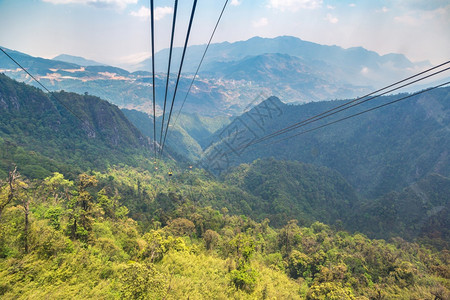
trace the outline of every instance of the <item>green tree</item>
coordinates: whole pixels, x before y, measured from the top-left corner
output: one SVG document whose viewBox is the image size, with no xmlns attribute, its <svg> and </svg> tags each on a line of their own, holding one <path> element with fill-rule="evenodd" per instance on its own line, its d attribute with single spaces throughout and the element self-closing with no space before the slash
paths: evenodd
<svg viewBox="0 0 450 300">
<path fill-rule="evenodd" d="M 162 299 L 166 293 L 167 289 L 167 281 L 163 274 L 160 274 L 153 265 L 149 264 L 133 262 L 124 268 L 120 277 L 122 282 L 121 295 L 123 299 Z"/>
<path fill-rule="evenodd" d="M 296 220 L 290 220 L 287 225 L 282 228 L 278 236 L 278 244 L 281 251 L 285 256 L 288 256 L 294 247 L 296 247 L 301 241 L 301 231 L 299 226 L 297 225 L 298 221 Z"/>
<path fill-rule="evenodd" d="M 342 287 L 340 283 L 336 282 L 325 282 L 323 283 L 316 283 L 311 286 L 308 292 L 307 296 L 307 300 L 338 300 L 347 299 L 351 300 L 356 298 L 355 297 L 350 287 Z"/>
<path fill-rule="evenodd" d="M 206 249 L 209 250 L 210 250 L 217 246 L 218 243 L 220 238 L 220 235 L 216 232 L 212 230 L 208 229 L 203 235 L 203 240 L 205 241 Z"/>
<path fill-rule="evenodd" d="M 69 202 L 70 200 L 70 189 L 74 186 L 73 182 L 69 180 L 64 178 L 64 175 L 58 172 L 54 172 L 53 175 L 48 177 L 44 179 L 43 184 L 46 193 L 45 200 L 46 200 L 51 196 L 53 200 L 54 204 L 57 204 L 59 199 L 64 195 Z"/>
<path fill-rule="evenodd" d="M 70 214 L 69 226 L 70 230 L 70 237 L 73 239 L 79 239 L 85 242 L 89 241 L 89 235 L 92 229 L 92 224 L 94 219 L 93 206 L 94 206 L 93 197 L 90 193 L 88 189 L 97 185 L 98 182 L 95 176 L 90 176 L 86 174 L 80 174 L 77 186 L 77 191 L 78 195 L 69 202 Z"/>
<path fill-rule="evenodd" d="M 311 277 L 311 269 L 312 259 L 307 255 L 299 251 L 295 250 L 293 250 L 290 255 L 288 259 L 288 267 L 290 277 L 296 279 L 300 277 L 307 278 L 307 277 Z"/>
</svg>

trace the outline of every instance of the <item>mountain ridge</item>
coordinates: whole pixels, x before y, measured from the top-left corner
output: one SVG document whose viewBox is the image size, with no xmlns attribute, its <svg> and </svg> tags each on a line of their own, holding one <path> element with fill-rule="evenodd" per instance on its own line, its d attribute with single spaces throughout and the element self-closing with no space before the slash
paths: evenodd
<svg viewBox="0 0 450 300">
<path fill-rule="evenodd" d="M 93 60 L 86 59 L 82 57 L 65 54 L 61 54 L 57 56 L 52 58 L 52 60 L 57 60 L 76 64 L 78 65 L 87 67 L 88 66 L 106 66 L 106 64 L 100 63 Z"/>
<path fill-rule="evenodd" d="M 57 170 L 66 170 L 68 165 L 75 166 L 75 169 L 92 167 L 105 168 L 110 164 L 122 161 L 133 163 L 135 157 L 145 153 L 149 147 L 149 142 L 115 105 L 94 96 L 63 92 L 53 93 L 54 97 L 50 97 L 39 89 L 13 80 L 0 73 L 0 147 L 5 153 L 2 162 L 2 167 L 7 170 L 6 164 L 12 163 L 21 164 L 25 175 L 42 178 Z M 43 157 L 52 161 L 46 166 L 38 161 Z M 24 157 L 23 151 L 35 154 Z M 71 107 L 69 112 L 66 107 Z"/>
<path fill-rule="evenodd" d="M 357 97 L 379 87 L 406 77 L 424 69 L 428 64 L 411 62 L 403 54 L 391 54 L 381 55 L 360 47 L 346 49 L 336 46 L 327 46 L 305 41 L 294 37 L 285 36 L 270 39 L 255 37 L 246 41 L 212 44 L 185 105 L 185 111 L 206 116 L 240 115 L 245 107 L 261 94 L 265 97 L 276 95 L 285 101 L 296 103 Z M 58 61 L 47 60 L 14 53 L 20 63 L 51 90 L 65 90 L 78 93 L 87 92 L 107 100 L 122 108 L 135 109 L 148 113 L 152 111 L 150 97 L 152 93 L 152 74 L 144 71 L 129 72 L 123 69 L 110 66 L 84 66 Z M 178 96 L 185 95 L 189 88 L 193 73 L 196 69 L 204 48 L 200 46 L 190 46 L 188 50 L 182 76 L 180 81 Z M 19 80 L 36 85 L 5 56 L 0 56 L 0 67 L 7 75 Z M 159 116 L 162 111 L 166 69 L 156 73 L 156 111 Z M 167 61 L 166 49 L 158 52 L 156 65 L 164 69 Z M 177 47 L 174 51 L 174 68 L 177 63 L 181 49 Z M 180 102 L 176 102 L 175 109 L 179 108 Z M 171 80 L 170 85 L 175 85 Z"/>
<path fill-rule="evenodd" d="M 217 152 L 227 153 L 227 163 L 222 162 L 223 170 L 240 163 L 249 163 L 258 158 L 271 157 L 287 160 L 296 160 L 325 166 L 338 171 L 360 192 L 367 196 L 378 196 L 393 189 L 404 187 L 431 172 L 449 176 L 450 172 L 448 161 L 449 133 L 446 129 L 450 119 L 450 108 L 447 100 L 450 96 L 450 88 L 446 87 L 413 97 L 404 102 L 393 105 L 388 109 L 382 109 L 282 142 L 272 145 L 269 139 L 263 147 L 259 144 L 252 147 L 242 149 L 232 133 L 241 128 L 239 139 L 252 141 L 346 102 L 341 100 L 317 102 L 300 105 L 290 105 L 274 101 L 270 107 L 265 107 L 263 103 L 233 120 L 228 127 L 218 131 L 209 139 L 210 145 L 205 151 L 205 159 Z M 377 99 L 377 105 L 391 101 L 407 94 L 384 96 Z M 324 119 L 293 132 L 298 132 L 326 124 Z M 374 106 L 368 102 L 352 109 L 352 114 Z M 350 113 L 341 113 L 326 119 L 329 123 Z M 268 108 L 274 111 L 270 117 Z M 263 115 L 263 119 L 258 120 Z"/>
</svg>

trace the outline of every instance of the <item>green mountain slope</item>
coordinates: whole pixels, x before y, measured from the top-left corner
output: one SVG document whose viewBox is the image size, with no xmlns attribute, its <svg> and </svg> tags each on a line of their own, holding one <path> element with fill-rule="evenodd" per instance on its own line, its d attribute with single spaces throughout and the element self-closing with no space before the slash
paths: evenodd
<svg viewBox="0 0 450 300">
<path fill-rule="evenodd" d="M 229 122 L 229 117 L 207 117 L 196 114 L 180 114 L 177 121 L 176 115 L 172 120 L 172 124 L 167 139 L 167 145 L 171 151 L 192 161 L 199 159 L 203 152 L 202 147 L 205 147 L 207 139 L 217 130 Z M 121 109 L 127 118 L 146 136 L 153 139 L 153 121 L 152 117 L 145 113 L 135 110 Z M 161 127 L 162 117 L 156 117 L 156 124 L 157 140 L 159 141 Z"/>
<path fill-rule="evenodd" d="M 358 209 L 358 214 L 354 216 L 355 223 L 351 227 L 366 233 L 373 237 L 382 238 L 389 238 L 398 235 L 410 239 L 418 238 L 432 239 L 436 242 L 440 240 L 447 244 L 450 239 L 450 203 L 449 199 L 450 191 L 450 178 L 435 174 L 430 174 L 421 180 L 406 188 L 399 192 L 391 192 L 375 200 L 365 202 Z"/>
<path fill-rule="evenodd" d="M 41 178 L 49 175 L 51 171 L 61 170 L 60 165 L 70 165 L 83 168 L 91 167 L 103 168 L 112 163 L 126 162 L 132 163 L 135 155 L 139 155 L 145 153 L 148 143 L 147 139 L 131 124 L 117 107 L 105 101 L 93 96 L 61 92 L 53 94 L 61 103 L 45 94 L 41 90 L 13 80 L 4 75 L 0 75 L 0 145 L 3 151 L 2 164 L 2 173 L 11 167 L 7 165 L 14 162 L 21 165 L 24 175 Z M 62 104 L 70 109 L 74 114 L 70 113 Z M 40 162 L 41 157 L 48 157 L 44 161 Z M 41 172 L 32 172 L 37 168 Z M 49 159 L 52 163 L 46 164 Z"/>
<path fill-rule="evenodd" d="M 244 149 L 238 147 L 247 144 L 241 141 L 251 141 L 337 106 L 346 102 L 338 101 L 312 103 L 301 105 L 285 105 L 275 98 L 270 99 L 233 121 L 230 126 L 218 131 L 211 140 L 211 146 L 205 151 L 211 155 L 221 152 L 227 154 L 227 160 L 222 163 L 222 169 L 244 162 L 249 162 L 262 157 L 276 157 L 280 159 L 300 161 L 330 168 L 338 171 L 363 195 L 377 197 L 396 189 L 400 189 L 409 185 L 431 173 L 436 173 L 446 176 L 450 176 L 450 167 L 448 149 L 450 149 L 450 133 L 447 128 L 450 123 L 450 88 L 441 88 L 409 99 L 405 101 L 284 141 L 273 144 L 269 141 Z M 374 106 L 376 104 L 366 103 L 326 119 L 329 122 Z M 405 94 L 381 97 L 373 101 L 378 105 L 399 98 Z M 294 132 L 299 132 L 325 124 L 325 119 L 301 128 Z M 210 168 L 214 165 L 206 160 L 203 165 Z"/>
<path fill-rule="evenodd" d="M 358 202 L 358 198 L 354 190 L 339 173 L 323 167 L 317 167 L 296 162 L 289 162 L 272 159 L 256 160 L 251 165 L 241 165 L 225 176 L 225 182 L 232 186 L 236 186 L 261 199 L 253 211 L 261 214 L 260 218 L 267 217 L 271 220 L 271 224 L 280 226 L 290 219 L 296 219 L 305 224 L 310 224 L 315 221 L 319 221 L 333 224 L 339 220 L 347 223 L 350 217 L 349 213 Z"/>
</svg>

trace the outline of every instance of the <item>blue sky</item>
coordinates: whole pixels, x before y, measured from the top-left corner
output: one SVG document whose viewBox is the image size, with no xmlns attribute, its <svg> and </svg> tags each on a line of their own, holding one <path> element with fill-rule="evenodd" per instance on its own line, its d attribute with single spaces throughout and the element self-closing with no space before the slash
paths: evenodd
<svg viewBox="0 0 450 300">
<path fill-rule="evenodd" d="M 445 0 L 253 0 L 231 0 L 213 42 L 245 40 L 254 36 L 271 37 L 290 35 L 306 40 L 328 45 L 336 45 L 344 47 L 362 46 L 381 54 L 392 53 L 402 53 L 414 61 L 430 60 L 435 65 L 450 59 L 450 2 Z M 0 45 L 36 56 L 50 58 L 63 53 L 79 56 L 118 66 L 125 66 L 149 57 L 150 50 L 149 21 L 149 0 L 0 0 Z M 225 0 L 199 0 L 190 44 L 202 44 L 206 43 Z M 172 14 L 173 0 L 155 0 L 156 12 L 156 49 L 168 48 Z M 176 45 L 182 45 L 192 4 L 192 0 L 179 0 L 179 19 L 176 35 Z"/>
</svg>

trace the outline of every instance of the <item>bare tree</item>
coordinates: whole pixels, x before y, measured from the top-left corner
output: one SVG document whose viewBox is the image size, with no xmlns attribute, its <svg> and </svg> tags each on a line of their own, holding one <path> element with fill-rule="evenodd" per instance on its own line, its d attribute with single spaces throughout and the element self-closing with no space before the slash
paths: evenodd
<svg viewBox="0 0 450 300">
<path fill-rule="evenodd" d="M 14 167 L 13 171 L 10 171 L 8 176 L 7 187 L 5 187 L 10 189 L 7 193 L 7 197 L 4 199 L 0 199 L 0 221 L 1 219 L 2 213 L 4 209 L 14 198 L 16 190 L 16 186 L 15 184 L 16 180 L 20 177 L 20 175 L 17 171 L 17 166 L 14 166 Z M 0 188 L 0 192 L 2 191 L 3 187 L 1 184 Z"/>
</svg>

